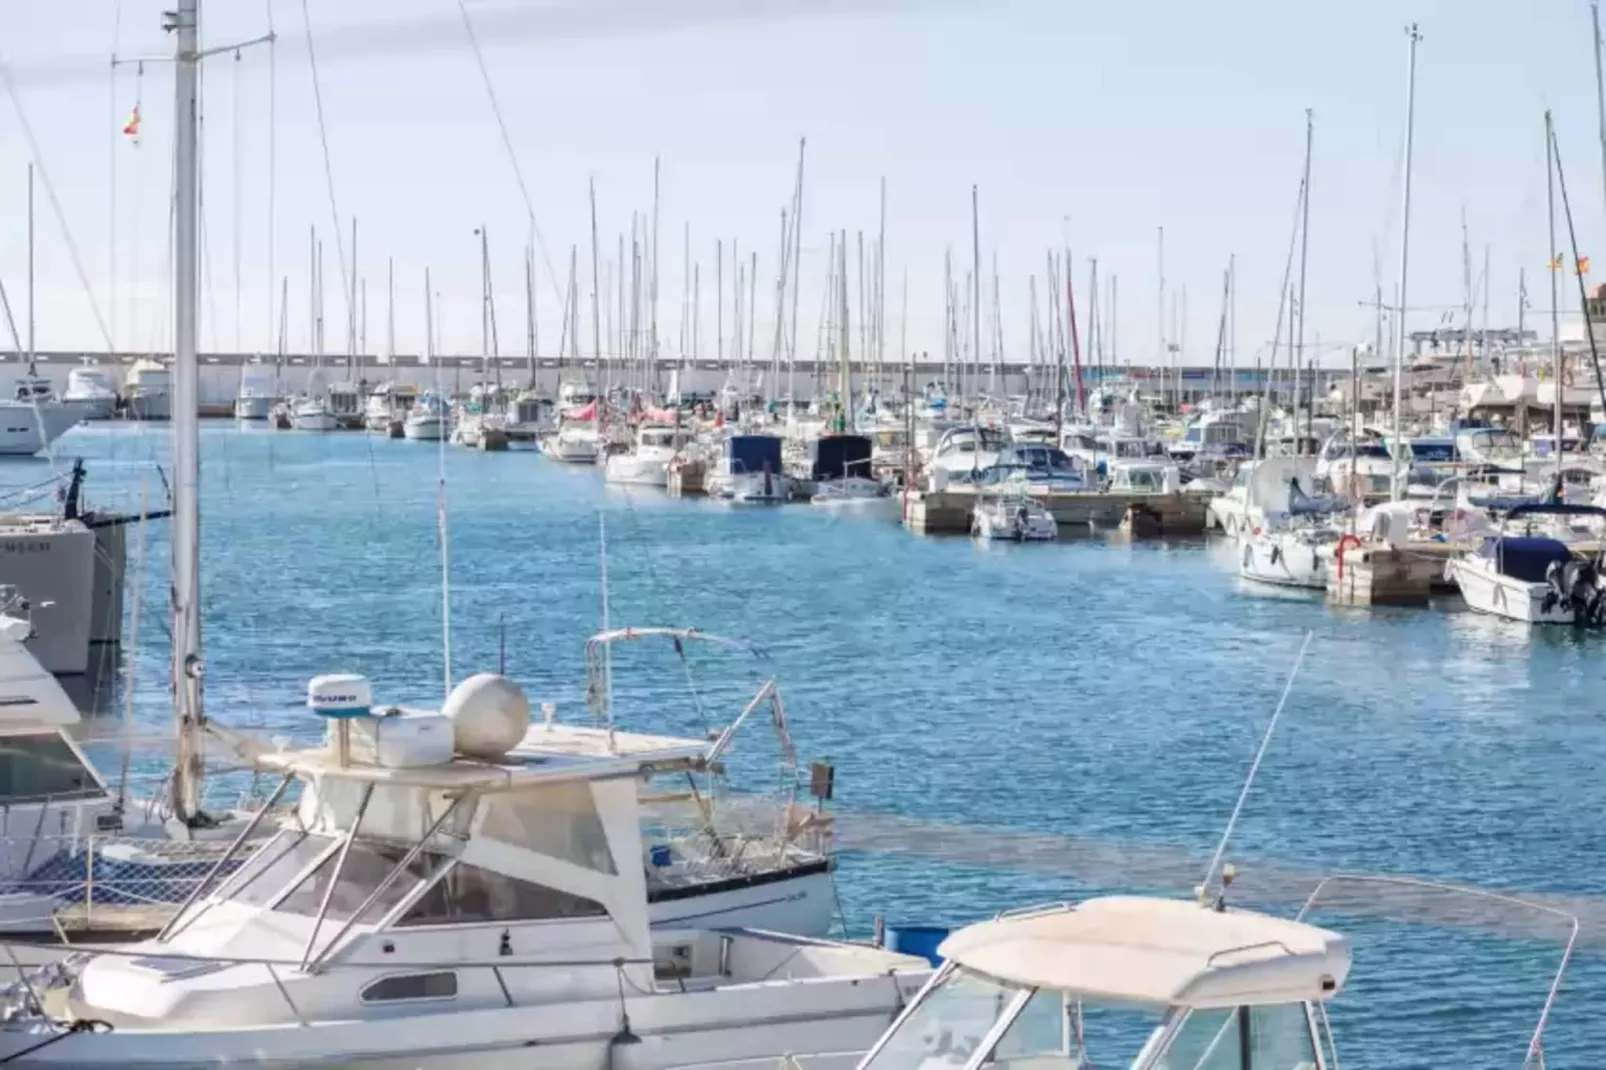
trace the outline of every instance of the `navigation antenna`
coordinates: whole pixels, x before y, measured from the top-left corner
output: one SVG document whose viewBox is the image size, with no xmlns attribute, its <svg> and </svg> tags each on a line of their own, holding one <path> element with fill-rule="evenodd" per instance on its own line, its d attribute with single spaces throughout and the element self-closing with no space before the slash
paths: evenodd
<svg viewBox="0 0 1606 1070">
<path fill-rule="evenodd" d="M 1236 871 L 1230 864 L 1223 866 L 1222 860 L 1231 837 L 1278 724 L 1313 637 L 1313 631 L 1307 630 L 1280 697 L 1260 744 L 1203 880 L 1196 891 L 1199 901 L 1219 911 L 1225 910 L 1225 891 L 1236 876 Z M 1221 877 L 1221 887 L 1212 900 L 1211 886 L 1219 868 Z"/>
</svg>

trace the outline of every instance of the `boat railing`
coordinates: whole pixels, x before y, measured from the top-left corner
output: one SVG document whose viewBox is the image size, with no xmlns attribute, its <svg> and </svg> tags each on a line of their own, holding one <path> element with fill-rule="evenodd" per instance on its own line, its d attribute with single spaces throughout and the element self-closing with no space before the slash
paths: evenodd
<svg viewBox="0 0 1606 1070">
<path fill-rule="evenodd" d="M 0 940 L 9 931 L 53 931 L 64 940 L 81 931 L 143 932 L 156 930 L 200 886 L 229 847 L 227 842 L 166 840 L 162 838 L 99 834 L 84 836 L 31 836 L 0 839 L 0 929 Z M 246 861 L 255 845 L 236 853 L 235 866 Z"/>
<path fill-rule="evenodd" d="M 1524 1070 L 1544 1070 L 1543 1035 L 1580 936 L 1581 924 L 1577 915 L 1561 907 L 1510 894 L 1406 877 L 1339 874 L 1322 879 L 1309 895 L 1295 919 L 1304 922 L 1317 906 L 1339 913 L 1361 910 L 1400 921 L 1444 925 L 1447 921 L 1508 936 L 1539 940 L 1560 938 L 1563 946 L 1557 970 L 1551 978 L 1521 1065 Z M 1460 906 L 1449 909 L 1447 901 L 1457 902 Z"/>
<path fill-rule="evenodd" d="M 117 958 L 159 966 L 168 976 L 207 973 L 244 966 L 263 967 L 297 1026 L 308 1027 L 312 1024 L 291 996 L 283 976 L 308 973 L 308 965 L 295 958 L 200 955 L 136 945 L 67 948 L 33 941 L 11 941 L 0 938 L 0 968 L 10 966 L 17 979 L 0 990 L 0 1023 L 10 1027 L 35 1026 L 63 1033 L 109 1026 L 92 1018 L 72 1020 L 50 1012 L 66 1002 L 62 998 L 89 963 L 102 958 Z M 492 975 L 505 1008 L 517 1007 L 506 975 L 519 970 L 571 971 L 590 968 L 611 968 L 618 972 L 621 991 L 643 992 L 640 985 L 626 974 L 626 967 L 655 967 L 653 957 L 557 958 L 523 959 L 516 956 L 500 956 L 494 959 L 441 959 L 397 961 L 387 957 L 383 962 L 331 960 L 318 963 L 313 969 L 321 975 L 340 972 L 376 974 L 481 971 Z M 19 952 L 62 952 L 61 956 L 36 966 L 27 966 Z"/>
</svg>

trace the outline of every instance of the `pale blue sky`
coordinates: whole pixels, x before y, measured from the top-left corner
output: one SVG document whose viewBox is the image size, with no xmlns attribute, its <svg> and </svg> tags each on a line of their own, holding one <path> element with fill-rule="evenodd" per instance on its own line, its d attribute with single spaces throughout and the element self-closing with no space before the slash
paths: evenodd
<svg viewBox="0 0 1606 1070">
<path fill-rule="evenodd" d="M 1490 245 L 1493 323 L 1514 320 L 1518 267 L 1527 267 L 1535 320 L 1548 308 L 1542 109 L 1555 107 L 1583 250 L 1606 256 L 1587 0 L 1354 0 L 1348 3 L 1011 0 L 470 0 L 471 10 L 553 263 L 561 277 L 574 242 L 589 284 L 586 178 L 596 176 L 604 248 L 610 255 L 633 210 L 650 211 L 653 155 L 663 157 L 660 334 L 669 349 L 679 341 L 684 223 L 702 268 L 703 349 L 713 352 L 715 237 L 759 251 L 759 354 L 767 362 L 780 210 L 790 199 L 798 136 L 809 137 L 799 352 L 812 354 L 830 229 L 875 231 L 878 178 L 888 179 L 888 352 L 897 353 L 900 279 L 909 273 L 909 348 L 941 350 L 943 249 L 951 243 L 961 272 L 970 260 L 969 186 L 980 185 L 983 261 L 998 254 L 1006 345 L 1024 356 L 1028 277 L 1068 232 L 1083 306 L 1089 255 L 1120 278 L 1119 342 L 1122 358 L 1151 361 L 1157 348 L 1155 231 L 1165 225 L 1168 286 L 1187 289 L 1189 358 L 1208 362 L 1227 255 L 1239 257 L 1239 348 L 1246 361 L 1270 334 L 1300 168 L 1305 107 L 1316 114 L 1309 295 L 1309 328 L 1327 344 L 1370 338 L 1375 249 L 1387 290 L 1395 281 L 1407 20 L 1421 22 L 1411 305 L 1461 304 L 1461 211 L 1466 210 L 1477 275 Z M 383 348 L 385 255 L 397 258 L 399 349 L 423 343 L 422 272 L 430 265 L 441 293 L 447 349 L 479 350 L 477 224 L 490 227 L 503 351 L 522 352 L 522 203 L 454 0 L 310 0 L 340 222 L 358 216 L 361 272 L 368 280 L 370 350 Z M 172 85 L 169 67 L 149 64 L 142 79 L 144 131 L 137 148 L 116 133 L 141 84 L 130 67 L 108 78 L 109 54 L 166 55 L 157 0 L 17 0 L 0 12 L 0 41 L 103 316 L 123 348 L 163 345 Z M 269 348 L 267 48 L 209 59 L 205 77 L 207 278 L 202 345 L 235 345 L 235 221 L 239 220 L 242 346 Z M 291 346 L 307 344 L 307 230 L 315 223 L 325 240 L 327 348 L 344 351 L 344 315 L 300 0 L 203 0 L 203 40 L 212 47 L 278 29 L 274 277 L 289 275 Z M 38 335 L 40 348 L 105 347 L 41 184 L 39 195 Z M 24 170 L 31 153 L 9 100 L 0 110 L 0 269 L 20 318 L 25 292 Z M 554 349 L 561 303 L 541 267 L 542 350 Z M 117 301 L 109 299 L 112 190 L 116 190 Z M 583 344 L 589 349 L 589 297 L 582 297 Z M 1439 321 L 1430 309 L 1412 314 L 1412 327 Z"/>
</svg>

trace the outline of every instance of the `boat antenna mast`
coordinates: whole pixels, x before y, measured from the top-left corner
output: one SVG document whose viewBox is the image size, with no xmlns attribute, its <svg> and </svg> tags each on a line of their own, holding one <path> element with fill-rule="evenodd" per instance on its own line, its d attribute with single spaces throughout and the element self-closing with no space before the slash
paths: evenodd
<svg viewBox="0 0 1606 1070">
<path fill-rule="evenodd" d="M 1291 691 L 1314 635 L 1312 631 L 1307 630 L 1272 716 L 1262 737 L 1260 744 L 1203 879 L 1195 891 L 1200 903 L 1222 912 L 1226 907 L 1226 889 L 1236 877 L 1235 868 L 1222 862 L 1230 840 L 1284 710 Z M 1219 872 L 1220 889 L 1212 893 L 1212 885 Z"/>
</svg>

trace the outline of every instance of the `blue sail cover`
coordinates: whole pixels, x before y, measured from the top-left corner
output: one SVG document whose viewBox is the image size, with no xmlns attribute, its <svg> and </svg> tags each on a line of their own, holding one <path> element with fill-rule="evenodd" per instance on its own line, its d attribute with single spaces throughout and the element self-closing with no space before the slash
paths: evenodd
<svg viewBox="0 0 1606 1070">
<path fill-rule="evenodd" d="M 869 477 L 871 473 L 870 462 L 873 444 L 867 436 L 848 434 L 841 434 L 822 437 L 814 441 L 810 446 L 812 477 L 816 481 L 841 479 L 848 476 Z"/>
<path fill-rule="evenodd" d="M 1330 497 L 1314 497 L 1308 494 L 1300 487 L 1296 477 L 1289 482 L 1289 506 L 1288 510 L 1291 515 L 1324 515 L 1342 511 L 1347 507 L 1347 503 L 1339 499 Z"/>
<path fill-rule="evenodd" d="M 1494 560 L 1501 574 L 1526 583 L 1543 583 L 1546 579 L 1546 574 L 1551 563 L 1566 563 L 1572 559 L 1572 552 L 1566 545 L 1558 540 L 1542 537 L 1486 536 L 1480 552 L 1482 556 Z"/>
<path fill-rule="evenodd" d="M 726 440 L 724 454 L 730 473 L 759 473 L 767 470 L 778 475 L 782 470 L 782 439 L 767 435 L 736 435 Z"/>
</svg>

